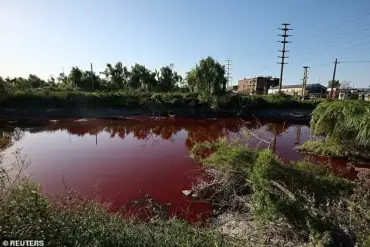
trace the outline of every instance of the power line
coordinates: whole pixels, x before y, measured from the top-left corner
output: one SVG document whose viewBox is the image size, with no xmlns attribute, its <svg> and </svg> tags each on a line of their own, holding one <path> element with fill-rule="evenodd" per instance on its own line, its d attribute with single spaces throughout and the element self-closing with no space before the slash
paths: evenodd
<svg viewBox="0 0 370 247">
<path fill-rule="evenodd" d="M 340 63 L 370 63 L 370 60 L 363 60 L 361 61 L 340 61 Z"/>
<path fill-rule="evenodd" d="M 285 62 L 285 58 L 290 58 L 286 56 L 285 57 L 285 53 L 289 52 L 289 51 L 285 49 L 287 43 L 291 43 L 291 41 L 287 41 L 287 38 L 293 35 L 288 35 L 287 32 L 294 29 L 287 28 L 291 25 L 287 23 L 282 23 L 283 28 L 278 28 L 283 31 L 283 34 L 281 34 L 277 35 L 283 37 L 283 40 L 281 41 L 277 41 L 283 44 L 283 49 L 278 51 L 282 53 L 282 56 L 278 56 L 280 59 L 281 57 L 281 62 L 278 64 L 281 64 L 280 78 L 279 83 L 279 92 L 281 92 L 283 80 L 283 78 L 284 64 L 288 64 L 286 63 Z"/>
<path fill-rule="evenodd" d="M 360 12 L 363 14 L 356 13 L 356 15 L 351 15 L 352 18 L 350 18 L 341 22 L 334 26 L 332 26 L 329 28 L 324 28 L 320 29 L 315 32 L 315 37 L 318 38 L 322 38 L 322 36 L 330 36 L 332 32 L 334 32 L 338 29 L 343 27 L 356 21 L 362 18 L 363 17 L 368 16 L 370 13 L 370 7 L 369 7 Z M 320 35 L 320 34 L 324 34 L 325 35 Z M 338 15 L 337 13 L 336 15 Z"/>
<path fill-rule="evenodd" d="M 365 41 L 354 45 L 352 43 L 345 46 L 339 47 L 335 47 L 338 49 L 330 49 L 330 47 L 326 48 L 328 49 L 322 49 L 325 50 L 323 55 L 329 57 L 331 57 L 335 55 L 343 55 L 347 56 L 352 54 L 357 51 L 359 51 L 358 47 L 365 47 L 362 49 L 370 49 L 370 47 L 365 48 L 367 47 L 366 46 L 370 45 L 370 43 L 369 41 Z M 312 61 L 314 58 L 315 60 L 317 59 L 317 55 L 311 51 L 311 55 L 304 58 L 300 58 L 306 62 L 308 61 Z"/>
<path fill-rule="evenodd" d="M 342 45 L 342 43 L 337 41 L 344 41 L 343 45 L 344 44 L 348 43 L 348 38 L 356 39 L 356 41 L 365 39 L 370 38 L 370 37 L 365 36 L 361 35 L 361 37 L 359 38 L 355 38 L 354 35 L 359 34 L 363 34 L 364 32 L 369 31 L 370 31 L 370 26 L 366 25 L 364 29 L 354 29 L 350 32 L 345 32 L 339 33 L 340 35 L 336 37 L 331 37 L 333 38 L 325 41 L 324 39 L 322 42 L 315 43 L 317 42 L 309 42 L 310 46 L 305 47 L 305 51 L 309 51 L 314 48 L 324 47 L 327 45 L 335 43 L 335 44 Z"/>
</svg>

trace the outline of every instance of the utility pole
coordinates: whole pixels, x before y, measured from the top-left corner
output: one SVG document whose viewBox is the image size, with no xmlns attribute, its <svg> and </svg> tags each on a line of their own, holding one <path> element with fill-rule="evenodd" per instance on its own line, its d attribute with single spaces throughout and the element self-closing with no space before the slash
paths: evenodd
<svg viewBox="0 0 370 247">
<path fill-rule="evenodd" d="M 229 59 L 227 59 L 226 62 L 227 62 L 226 67 L 227 84 L 227 88 L 229 88 L 230 84 L 232 84 L 231 77 L 232 79 L 231 74 L 231 62 L 233 62 Z"/>
<path fill-rule="evenodd" d="M 91 72 L 92 86 L 92 90 L 94 93 L 94 80 L 93 67 L 92 62 L 91 64 Z"/>
<path fill-rule="evenodd" d="M 304 74 L 302 86 L 302 101 L 304 101 L 305 93 L 307 82 L 308 77 L 307 76 L 307 70 L 309 67 L 307 66 L 302 67 L 304 68 Z"/>
<path fill-rule="evenodd" d="M 336 57 L 334 64 L 333 78 L 331 84 L 331 98 L 333 98 L 334 85 L 335 81 L 336 72 L 337 64 L 339 63 L 337 58 Z M 335 95 L 334 93 L 334 97 L 335 99 Z"/>
<path fill-rule="evenodd" d="M 287 23 L 282 23 L 284 24 L 280 24 L 284 27 L 282 28 L 278 28 L 283 31 L 283 34 L 281 34 L 277 35 L 283 37 L 283 40 L 278 42 L 283 44 L 283 49 L 278 51 L 282 53 L 282 56 L 278 56 L 280 59 L 281 57 L 281 62 L 278 64 L 281 64 L 280 78 L 279 85 L 279 91 L 280 93 L 282 88 L 283 76 L 284 64 L 288 64 L 286 63 L 285 62 L 285 58 L 290 58 L 286 56 L 285 57 L 285 53 L 289 52 L 289 51 L 285 49 L 287 43 L 292 43 L 289 41 L 287 41 L 287 37 L 291 36 L 293 35 L 288 35 L 287 32 L 294 29 L 287 28 L 291 25 Z"/>
</svg>

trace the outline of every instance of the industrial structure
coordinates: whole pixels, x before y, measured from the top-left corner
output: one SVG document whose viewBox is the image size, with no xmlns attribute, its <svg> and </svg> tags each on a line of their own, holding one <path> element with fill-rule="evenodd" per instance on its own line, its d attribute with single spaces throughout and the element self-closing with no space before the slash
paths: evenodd
<svg viewBox="0 0 370 247">
<path fill-rule="evenodd" d="M 327 93 L 327 88 L 319 83 L 314 83 L 316 84 L 307 84 L 303 90 L 302 84 L 296 85 L 288 85 L 282 86 L 281 91 L 284 94 L 293 96 L 302 97 L 303 94 L 305 98 L 306 97 L 310 97 L 321 98 L 326 97 Z M 276 87 L 273 87 L 268 90 L 268 94 L 274 94 L 279 92 L 279 86 L 274 86 Z"/>
<path fill-rule="evenodd" d="M 238 93 L 241 93 L 251 95 L 260 95 L 267 94 L 269 88 L 278 86 L 279 84 L 279 78 L 268 77 L 264 77 L 260 76 L 258 77 L 246 79 L 248 78 L 243 79 L 238 81 Z"/>
</svg>

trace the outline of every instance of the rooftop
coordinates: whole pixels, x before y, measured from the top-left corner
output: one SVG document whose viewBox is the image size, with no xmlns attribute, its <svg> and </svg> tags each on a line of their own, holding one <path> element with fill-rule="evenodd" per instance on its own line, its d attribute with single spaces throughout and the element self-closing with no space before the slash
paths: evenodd
<svg viewBox="0 0 370 247">
<path fill-rule="evenodd" d="M 301 88 L 302 88 L 302 84 L 298 84 L 296 85 L 283 85 L 282 88 L 283 89 Z M 306 87 L 315 86 L 315 85 L 319 85 L 323 87 L 326 87 L 318 83 L 314 83 L 312 84 L 307 84 Z M 279 86 L 275 86 L 277 87 L 273 87 L 272 89 L 279 89 Z"/>
</svg>

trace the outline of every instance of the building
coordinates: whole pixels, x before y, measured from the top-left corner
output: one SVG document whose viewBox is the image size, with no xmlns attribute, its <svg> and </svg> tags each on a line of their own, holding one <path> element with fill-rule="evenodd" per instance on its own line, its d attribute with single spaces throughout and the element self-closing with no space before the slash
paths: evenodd
<svg viewBox="0 0 370 247">
<path fill-rule="evenodd" d="M 330 86 L 327 90 L 328 92 L 327 97 L 328 95 L 328 98 L 350 99 L 360 99 L 365 98 L 363 99 L 367 100 L 370 90 L 369 88 L 348 88 L 334 87 L 333 94 L 329 92 L 331 92 L 331 88 Z"/>
<path fill-rule="evenodd" d="M 278 78 L 268 77 L 264 77 L 260 76 L 260 77 L 251 78 L 247 79 L 245 78 L 241 80 L 238 81 L 238 93 L 242 93 L 252 95 L 256 95 L 267 94 L 269 88 L 274 87 L 279 85 L 279 80 Z"/>
<path fill-rule="evenodd" d="M 314 97 L 319 98 L 326 97 L 327 93 L 327 88 L 319 83 L 314 83 L 316 84 L 307 84 L 306 87 L 305 94 L 304 92 L 305 97 Z M 282 86 L 281 92 L 282 92 L 288 95 L 295 96 L 301 96 L 302 94 L 302 84 L 298 84 L 300 85 L 286 85 Z M 268 94 L 274 94 L 278 92 L 279 92 L 279 86 L 278 86 L 271 88 L 268 90 Z"/>
</svg>

